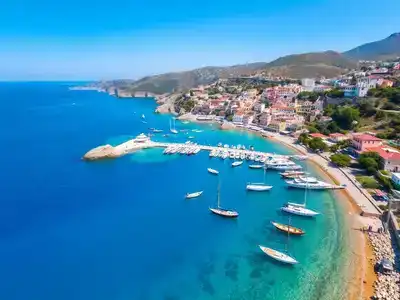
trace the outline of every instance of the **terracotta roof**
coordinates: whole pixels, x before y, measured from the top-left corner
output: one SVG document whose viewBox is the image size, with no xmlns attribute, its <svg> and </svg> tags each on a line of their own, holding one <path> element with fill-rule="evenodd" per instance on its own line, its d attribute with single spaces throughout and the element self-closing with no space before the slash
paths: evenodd
<svg viewBox="0 0 400 300">
<path fill-rule="evenodd" d="M 390 159 L 399 160 L 400 160 L 400 151 L 394 148 L 393 148 L 386 146 L 383 146 L 379 147 L 374 147 L 368 148 L 367 147 L 366 152 L 376 152 L 380 155 L 379 156 L 386 160 Z"/>
<path fill-rule="evenodd" d="M 309 135 L 312 137 L 315 138 L 324 138 L 328 137 L 320 133 L 313 133 Z"/>
<path fill-rule="evenodd" d="M 333 133 L 328 135 L 331 137 L 344 137 L 345 135 L 341 133 Z"/>
<path fill-rule="evenodd" d="M 361 134 L 359 135 L 355 135 L 352 137 L 361 141 L 382 141 L 382 140 L 372 135 L 366 134 Z"/>
</svg>

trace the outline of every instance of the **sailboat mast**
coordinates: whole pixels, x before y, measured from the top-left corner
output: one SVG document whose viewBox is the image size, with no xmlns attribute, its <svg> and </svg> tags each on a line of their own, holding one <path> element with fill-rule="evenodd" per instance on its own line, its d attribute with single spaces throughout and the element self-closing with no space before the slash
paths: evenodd
<svg viewBox="0 0 400 300">
<path fill-rule="evenodd" d="M 217 197 L 217 207 L 220 208 L 220 182 L 218 182 L 218 186 Z"/>
<path fill-rule="evenodd" d="M 287 235 L 287 242 L 285 247 L 285 251 L 287 254 L 288 250 L 289 244 L 289 239 L 290 231 L 291 219 L 289 215 L 289 221 Z"/>
</svg>

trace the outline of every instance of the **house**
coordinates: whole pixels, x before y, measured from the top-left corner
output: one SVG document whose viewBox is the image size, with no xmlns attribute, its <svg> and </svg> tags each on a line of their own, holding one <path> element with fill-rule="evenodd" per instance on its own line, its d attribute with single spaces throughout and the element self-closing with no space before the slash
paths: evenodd
<svg viewBox="0 0 400 300">
<path fill-rule="evenodd" d="M 270 122 L 266 129 L 271 130 L 269 131 L 279 132 L 284 131 L 286 128 L 286 123 L 287 122 L 283 121 L 274 120 Z"/>
<path fill-rule="evenodd" d="M 331 133 L 333 134 L 329 134 L 329 139 L 333 142 L 335 143 L 346 140 L 349 138 L 345 135 L 340 133 Z"/>
<path fill-rule="evenodd" d="M 393 81 L 385 79 L 380 79 L 378 82 L 379 86 L 382 88 L 392 87 L 394 83 Z"/>
<path fill-rule="evenodd" d="M 352 140 L 352 146 L 355 150 L 356 152 L 360 153 L 368 150 L 365 149 L 369 148 L 378 147 L 382 145 L 382 140 L 372 135 L 368 134 L 360 134 L 356 135 L 353 135 Z"/>
<path fill-rule="evenodd" d="M 392 173 L 391 179 L 392 181 L 397 187 L 400 186 L 400 173 Z"/>
<path fill-rule="evenodd" d="M 313 138 L 318 138 L 325 139 L 329 138 L 325 135 L 320 133 L 312 133 L 308 135 L 312 137 Z"/>
<path fill-rule="evenodd" d="M 244 114 L 240 112 L 238 112 L 234 114 L 232 121 L 235 123 L 243 123 L 243 120 Z"/>
<path fill-rule="evenodd" d="M 385 170 L 393 172 L 399 172 L 400 170 L 400 150 L 387 146 L 380 146 L 376 147 L 369 147 L 365 149 L 365 151 L 378 153 L 382 161 L 382 165 L 381 167 Z"/>
</svg>

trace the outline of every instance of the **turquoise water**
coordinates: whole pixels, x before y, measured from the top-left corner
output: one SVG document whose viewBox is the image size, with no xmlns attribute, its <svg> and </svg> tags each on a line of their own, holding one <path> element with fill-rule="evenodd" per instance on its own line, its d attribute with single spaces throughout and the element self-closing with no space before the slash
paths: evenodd
<svg viewBox="0 0 400 300">
<path fill-rule="evenodd" d="M 267 258 L 258 248 L 259 244 L 284 250 L 287 237 L 271 227 L 270 221 L 287 222 L 287 216 L 280 213 L 279 207 L 288 201 L 303 201 L 304 193 L 299 190 L 288 190 L 277 172 L 268 170 L 266 180 L 275 187 L 268 193 L 249 193 L 244 189 L 247 181 L 262 181 L 263 171 L 248 169 L 247 162 L 237 168 L 231 168 L 229 160 L 211 159 L 206 152 L 193 156 L 164 156 L 161 149 L 144 150 L 118 159 L 88 163 L 79 159 L 87 150 L 105 143 L 118 144 L 153 127 L 168 130 L 170 116 L 153 114 L 155 102 L 149 99 L 119 100 L 105 94 L 89 91 L 69 91 L 66 83 L 2 83 L 0 87 L 3 110 L 0 133 L 3 143 L 0 154 L 3 178 L 0 188 L 0 290 L 3 299 L 141 299 L 145 300 L 166 299 L 215 300 L 232 299 L 342 299 L 342 267 L 346 257 L 346 236 L 342 229 L 343 214 L 332 192 L 309 192 L 307 204 L 323 214 L 316 219 L 292 218 L 292 225 L 304 228 L 306 236 L 290 238 L 289 250 L 301 263 L 294 267 L 284 266 Z M 252 134 L 220 131 L 207 124 L 183 124 L 177 121 L 177 129 L 203 129 L 201 133 L 190 132 L 198 143 L 214 145 L 218 143 L 253 145 L 257 150 L 287 154 L 290 150 Z M 209 213 L 208 208 L 216 202 L 217 177 L 207 174 L 208 167 L 220 170 L 222 206 L 237 209 L 241 216 L 236 220 L 223 219 Z M 187 135 L 180 133 L 167 139 L 159 134 L 152 138 L 158 141 L 186 141 Z M 184 193 L 204 190 L 202 197 L 188 201 L 184 199 Z M 145 114 L 148 124 L 142 124 L 140 114 Z"/>
</svg>

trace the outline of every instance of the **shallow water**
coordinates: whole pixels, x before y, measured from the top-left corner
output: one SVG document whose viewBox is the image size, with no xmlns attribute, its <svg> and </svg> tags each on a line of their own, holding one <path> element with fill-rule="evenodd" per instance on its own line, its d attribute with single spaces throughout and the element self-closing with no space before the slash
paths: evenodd
<svg viewBox="0 0 400 300">
<path fill-rule="evenodd" d="M 304 191 L 287 189 L 278 172 L 267 171 L 266 181 L 275 187 L 268 193 L 250 193 L 245 190 L 246 181 L 262 181 L 263 171 L 248 169 L 247 163 L 232 169 L 229 160 L 210 159 L 205 151 L 195 156 L 163 155 L 161 149 L 144 150 L 118 159 L 88 163 L 79 159 L 86 151 L 101 144 L 117 144 L 153 127 L 168 131 L 170 116 L 154 114 L 155 101 L 147 99 L 118 99 L 92 91 L 69 91 L 66 83 L 0 83 L 0 95 L 3 105 L 0 132 L 3 143 L 0 152 L 3 179 L 0 185 L 0 290 L 3 299 L 166 299 L 206 300 L 211 299 L 341 299 L 343 278 L 341 269 L 347 254 L 345 250 L 346 240 L 342 225 L 344 217 L 331 192 L 312 191 L 308 193 L 307 202 L 310 207 L 323 213 L 315 219 L 291 218 L 292 225 L 305 229 L 306 236 L 289 238 L 289 252 L 301 262 L 296 267 L 287 267 L 270 260 L 258 248 L 259 244 L 284 250 L 287 236 L 271 228 L 270 221 L 289 222 L 278 208 L 287 201 L 303 201 Z M 188 135 L 194 136 L 197 143 L 214 145 L 218 143 L 253 145 L 258 150 L 287 154 L 292 150 L 245 132 L 220 131 L 209 125 L 186 124 L 176 121 L 177 130 L 201 128 L 201 133 L 191 132 L 165 138 L 159 133 L 152 138 L 158 141 L 186 141 Z M 209 213 L 208 207 L 215 204 L 218 177 L 208 174 L 207 167 L 218 169 L 221 183 L 221 205 L 238 210 L 240 217 L 236 220 L 223 219 Z M 204 194 L 196 199 L 184 200 L 185 193 L 204 190 Z M 145 113 L 147 124 L 141 122 L 140 115 Z"/>
</svg>

